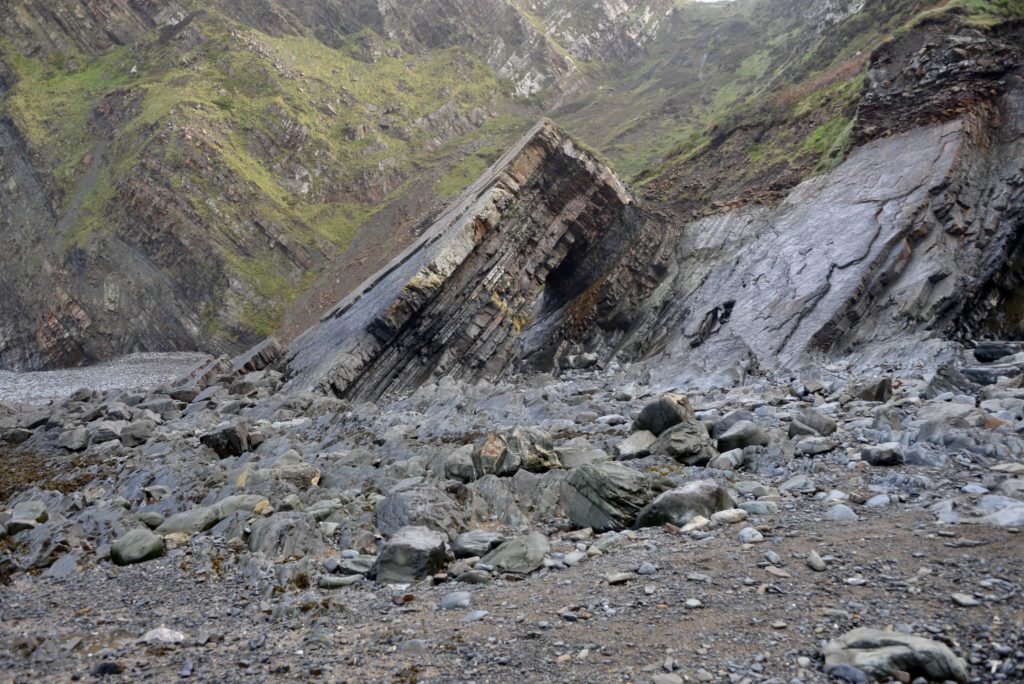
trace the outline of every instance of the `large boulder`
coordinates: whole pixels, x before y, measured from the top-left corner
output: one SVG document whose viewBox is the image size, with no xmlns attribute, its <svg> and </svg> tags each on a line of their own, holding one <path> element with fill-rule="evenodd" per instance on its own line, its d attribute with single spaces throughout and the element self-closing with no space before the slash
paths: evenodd
<svg viewBox="0 0 1024 684">
<path fill-rule="evenodd" d="M 420 526 L 413 526 L 399 529 L 383 546 L 371 573 L 380 584 L 406 584 L 438 572 L 444 568 L 446 557 L 444 539 L 440 534 L 428 528 Z"/>
<path fill-rule="evenodd" d="M 484 556 L 505 541 L 504 535 L 500 533 L 486 530 L 474 530 L 458 535 L 452 543 L 452 551 L 456 558 L 464 558 L 476 556 Z"/>
<path fill-rule="evenodd" d="M 718 438 L 717 446 L 719 451 L 724 452 L 734 449 L 741 449 L 751 446 L 768 446 L 770 438 L 766 429 L 750 421 L 743 420 L 734 424 Z"/>
<path fill-rule="evenodd" d="M 520 468 L 530 472 L 539 473 L 562 467 L 550 436 L 536 429 L 523 427 L 516 427 L 511 431 L 489 433 L 483 443 L 474 451 L 472 459 L 477 478 L 492 474 L 502 477 L 513 476 Z"/>
<path fill-rule="evenodd" d="M 323 537 L 318 523 L 307 514 L 295 512 L 280 512 L 268 518 L 261 518 L 252 523 L 248 543 L 251 551 L 260 553 L 273 560 L 283 561 L 322 553 L 325 548 Z"/>
<path fill-rule="evenodd" d="M 112 561 L 117 565 L 124 566 L 144 562 L 162 556 L 164 552 L 163 539 L 146 528 L 136 528 L 128 532 L 116 540 L 111 546 L 110 555 Z"/>
<path fill-rule="evenodd" d="M 213 450 L 221 458 L 227 458 L 240 455 L 250 450 L 249 430 L 243 423 L 236 422 L 219 427 L 200 436 L 200 442 Z"/>
<path fill-rule="evenodd" d="M 517 574 L 529 574 L 542 566 L 545 555 L 549 552 L 550 548 L 548 540 L 544 535 L 538 532 L 531 532 L 525 535 L 508 540 L 482 558 L 482 562 L 492 566 L 499 572 L 507 572 Z"/>
<path fill-rule="evenodd" d="M 636 520 L 636 528 L 657 526 L 667 523 L 679 526 L 685 525 L 697 516 L 709 517 L 716 512 L 735 508 L 735 503 L 722 486 L 712 480 L 700 480 L 688 483 L 681 487 L 662 493 L 640 511 Z"/>
<path fill-rule="evenodd" d="M 657 441 L 650 449 L 653 454 L 670 456 L 680 463 L 693 466 L 704 466 L 718 454 L 703 423 L 695 420 L 688 420 L 680 423 L 661 434 Z"/>
<path fill-rule="evenodd" d="M 634 431 L 646 430 L 658 436 L 666 430 L 684 421 L 691 421 L 695 419 L 693 411 L 686 397 L 679 395 L 664 395 L 644 406 L 633 425 Z"/>
<path fill-rule="evenodd" d="M 417 477 L 398 483 L 385 498 L 375 505 L 375 516 L 378 529 L 386 535 L 394 534 L 402 528 L 413 526 L 425 526 L 452 536 L 465 529 L 469 522 L 470 514 L 465 506 L 451 497 L 438 486 Z"/>
<path fill-rule="evenodd" d="M 798 436 L 827 436 L 833 434 L 838 427 L 835 420 L 813 409 L 806 409 L 794 415 L 789 425 L 788 436 L 792 438 Z"/>
<path fill-rule="evenodd" d="M 659 494 L 674 487 L 673 482 L 643 473 L 616 462 L 603 462 L 582 465 L 574 469 L 567 479 L 567 483 L 572 489 L 568 511 L 569 517 L 580 528 L 590 527 L 599 532 L 624 529 L 632 526 L 639 511 Z"/>
<path fill-rule="evenodd" d="M 852 385 L 849 392 L 856 399 L 874 402 L 887 402 L 893 395 L 893 389 L 892 380 L 887 377 L 884 377 L 857 382 Z"/>
<path fill-rule="evenodd" d="M 824 648 L 826 670 L 846 665 L 860 670 L 874 679 L 885 680 L 896 677 L 901 673 L 907 673 L 912 678 L 922 677 L 931 682 L 955 681 L 964 684 L 970 680 L 965 662 L 954 654 L 946 645 L 926 638 L 868 628 L 857 628 L 827 643 Z"/>
<path fill-rule="evenodd" d="M 220 521 L 221 517 L 215 507 L 201 506 L 172 515 L 168 518 L 156 529 L 156 533 L 164 536 L 176 533 L 182 533 L 190 535 L 206 531 L 210 529 Z"/>
</svg>

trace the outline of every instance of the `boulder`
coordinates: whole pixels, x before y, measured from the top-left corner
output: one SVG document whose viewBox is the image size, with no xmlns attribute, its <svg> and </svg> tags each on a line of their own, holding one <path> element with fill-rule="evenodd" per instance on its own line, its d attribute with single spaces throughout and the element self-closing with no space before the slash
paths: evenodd
<svg viewBox="0 0 1024 684">
<path fill-rule="evenodd" d="M 666 430 L 686 420 L 694 420 L 694 414 L 686 397 L 679 395 L 664 395 L 644 406 L 633 425 L 635 431 L 647 430 L 657 436 Z"/>
<path fill-rule="evenodd" d="M 698 480 L 659 495 L 639 512 L 636 519 L 636 528 L 659 526 L 667 522 L 680 527 L 691 521 L 695 516 L 711 517 L 714 513 L 734 508 L 736 504 L 722 486 L 712 480 Z"/>
<path fill-rule="evenodd" d="M 589 527 L 599 532 L 618 530 L 633 526 L 638 512 L 659 494 L 674 487 L 674 483 L 638 471 L 616 462 L 603 462 L 579 466 L 572 471 L 566 482 L 573 489 L 567 513 L 574 524 L 581 528 Z"/>
<path fill-rule="evenodd" d="M 89 432 L 84 426 L 76 426 L 61 433 L 58 439 L 58 446 L 72 452 L 76 452 L 84 450 L 89 442 Z"/>
<path fill-rule="evenodd" d="M 792 438 L 798 436 L 815 436 L 824 437 L 833 434 L 838 427 L 835 420 L 813 409 L 806 409 L 793 416 L 789 426 L 788 436 Z"/>
<path fill-rule="evenodd" d="M 729 451 L 733 449 L 741 449 L 751 446 L 767 446 L 770 440 L 767 430 L 750 421 L 744 420 L 734 424 L 725 432 L 720 435 L 717 443 L 719 452 Z"/>
<path fill-rule="evenodd" d="M 520 468 L 530 472 L 539 473 L 562 467 L 550 436 L 536 429 L 523 427 L 517 427 L 510 431 L 490 433 L 483 442 L 474 452 L 472 458 L 477 478 L 492 473 L 502 477 L 513 476 Z"/>
<path fill-rule="evenodd" d="M 500 572 L 508 572 L 516 574 L 529 574 L 542 566 L 545 555 L 549 552 L 550 548 L 548 540 L 544 535 L 538 532 L 531 532 L 525 535 L 513 538 L 506 541 L 482 558 L 483 563 L 490 565 Z"/>
<path fill-rule="evenodd" d="M 146 528 L 138 528 L 129 531 L 114 542 L 111 547 L 110 554 L 111 560 L 117 565 L 124 566 L 143 562 L 157 558 L 163 555 L 164 551 L 163 539 Z"/>
<path fill-rule="evenodd" d="M 153 434 L 157 424 L 151 420 L 145 419 L 141 419 L 132 422 L 125 426 L 121 433 L 121 441 L 127 447 L 135 447 L 144 444 Z"/>
<path fill-rule="evenodd" d="M 200 436 L 200 442 L 211 449 L 221 458 L 227 458 L 240 455 L 250 450 L 249 430 L 244 424 L 236 422 L 219 427 Z"/>
<path fill-rule="evenodd" d="M 199 533 L 208 530 L 218 523 L 221 517 L 214 507 L 202 506 L 172 515 L 168 518 L 156 529 L 156 533 L 164 536 L 176 533 L 182 533 L 190 535 Z"/>
<path fill-rule="evenodd" d="M 893 387 L 891 379 L 886 377 L 862 381 L 854 384 L 850 389 L 850 395 L 859 400 L 875 402 L 887 402 L 893 395 Z"/>
<path fill-rule="evenodd" d="M 756 416 L 752 413 L 743 409 L 732 411 L 715 423 L 711 435 L 713 439 L 717 440 L 736 424 L 742 421 L 755 422 Z"/>
<path fill-rule="evenodd" d="M 476 556 L 480 557 L 485 555 L 505 541 L 505 537 L 501 533 L 482 530 L 474 530 L 458 535 L 452 543 L 452 551 L 456 558 L 466 558 Z"/>
<path fill-rule="evenodd" d="M 473 460 L 473 455 L 474 447 L 471 445 L 464 445 L 445 458 L 444 469 L 446 479 L 456 480 L 465 483 L 471 482 L 477 478 L 476 471 Z"/>
<path fill-rule="evenodd" d="M 34 529 L 38 525 L 46 523 L 50 517 L 45 503 L 40 501 L 23 501 L 14 506 L 10 519 L 7 523 L 7 533 L 13 535 L 26 530 Z"/>
<path fill-rule="evenodd" d="M 862 460 L 873 466 L 893 466 L 903 464 L 903 454 L 901 445 L 897 442 L 887 442 L 875 446 L 871 446 L 862 448 L 861 455 Z"/>
<path fill-rule="evenodd" d="M 401 528 L 383 545 L 371 574 L 381 584 L 406 584 L 436 573 L 444 568 L 446 556 L 444 540 L 440 534 L 428 528 L 419 526 Z"/>
<path fill-rule="evenodd" d="M 626 460 L 643 457 L 649 455 L 651 451 L 651 447 L 657 442 L 657 438 L 652 432 L 645 430 L 640 430 L 632 434 L 622 441 L 615 445 L 614 449 L 617 459 L 622 460 Z"/>
<path fill-rule="evenodd" d="M 120 440 L 122 431 L 128 424 L 124 421 L 101 421 L 92 428 L 90 434 L 90 444 L 101 444 L 109 441 Z"/>
<path fill-rule="evenodd" d="M 437 485 L 423 481 L 422 478 L 412 478 L 397 484 L 385 498 L 378 502 L 375 508 L 375 516 L 378 529 L 385 535 L 394 534 L 403 527 L 424 526 L 452 536 L 465 529 L 469 521 L 469 512 L 465 506 L 453 499 Z"/>
<path fill-rule="evenodd" d="M 964 684 L 970 680 L 966 663 L 952 652 L 945 644 L 922 637 L 861 627 L 853 630 L 827 643 L 823 649 L 826 669 L 846 665 L 860 670 L 875 679 L 886 680 L 898 677 L 907 672 L 911 678 L 922 677 L 931 682 L 955 681 Z"/>
<path fill-rule="evenodd" d="M 686 420 L 663 432 L 651 448 L 653 454 L 670 456 L 680 463 L 693 466 L 704 466 L 719 453 L 714 448 L 704 424 L 695 420 Z"/>
<path fill-rule="evenodd" d="M 293 512 L 280 512 L 269 517 L 256 520 L 252 523 L 248 543 L 251 551 L 261 553 L 268 558 L 279 561 L 284 561 L 322 553 L 325 548 L 323 537 L 318 523 L 311 517 L 303 513 Z"/>
</svg>

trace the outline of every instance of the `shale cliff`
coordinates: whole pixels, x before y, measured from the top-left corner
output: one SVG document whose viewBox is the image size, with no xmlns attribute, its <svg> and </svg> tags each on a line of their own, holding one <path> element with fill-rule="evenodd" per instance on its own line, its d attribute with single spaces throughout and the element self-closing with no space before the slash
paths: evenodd
<svg viewBox="0 0 1024 684">
<path fill-rule="evenodd" d="M 799 184 L 778 204 L 753 203 L 692 222 L 679 222 L 633 199 L 613 175 L 546 122 L 528 134 L 392 265 L 368 281 L 293 345 L 288 362 L 292 389 L 318 388 L 345 397 L 375 398 L 447 376 L 462 380 L 493 379 L 509 368 L 548 370 L 554 366 L 651 359 L 672 382 L 733 383 L 752 369 L 797 368 L 815 356 L 906 357 L 908 342 L 920 345 L 912 352 L 927 357 L 927 339 L 1013 333 L 1021 324 L 1016 292 L 1024 194 L 1022 28 L 1014 24 L 986 30 L 964 25 L 953 16 L 922 23 L 873 53 L 851 136 L 859 145 L 833 170 Z"/>
</svg>

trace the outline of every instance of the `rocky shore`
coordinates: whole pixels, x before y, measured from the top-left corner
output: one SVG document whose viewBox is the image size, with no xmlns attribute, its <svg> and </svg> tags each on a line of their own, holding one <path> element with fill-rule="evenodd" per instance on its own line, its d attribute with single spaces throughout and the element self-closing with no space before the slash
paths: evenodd
<svg viewBox="0 0 1024 684">
<path fill-rule="evenodd" d="M 628 681 L 632 682 L 1019 681 L 1024 674 L 1024 606 L 1019 595 L 1024 519 L 1023 358 L 1014 344 L 988 343 L 939 368 L 855 368 L 839 362 L 787 374 L 754 375 L 730 390 L 662 387 L 655 366 L 597 365 L 491 383 L 430 382 L 413 393 L 372 403 L 281 392 L 282 376 L 262 359 L 211 364 L 180 383 L 143 392 L 85 390 L 28 412 L 6 406 L 0 416 L 5 474 L 0 502 L 0 664 L 7 681 L 63 681 L 91 676 L 119 680 L 276 681 Z"/>
</svg>

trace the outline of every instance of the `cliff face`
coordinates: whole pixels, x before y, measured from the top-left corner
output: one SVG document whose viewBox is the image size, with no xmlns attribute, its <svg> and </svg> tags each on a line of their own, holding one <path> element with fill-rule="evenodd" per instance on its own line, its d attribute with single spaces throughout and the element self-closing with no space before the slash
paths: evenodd
<svg viewBox="0 0 1024 684">
<path fill-rule="evenodd" d="M 493 378 L 509 368 L 546 368 L 587 351 L 602 361 L 650 359 L 672 378 L 709 383 L 735 381 L 752 368 L 795 368 L 814 357 L 927 358 L 928 338 L 1019 330 L 1020 233 L 1024 206 L 1024 85 L 1021 80 L 1021 27 L 1010 25 L 989 32 L 941 20 L 915 28 L 873 55 L 854 135 L 862 143 L 834 170 L 799 184 L 777 205 L 751 204 L 692 222 L 677 222 L 635 202 L 609 171 L 578 153 L 566 137 L 547 124 L 535 130 L 489 172 L 392 267 L 374 277 L 292 347 L 288 365 L 294 390 L 314 387 L 343 396 L 374 398 L 444 376 L 466 379 Z"/>
</svg>

